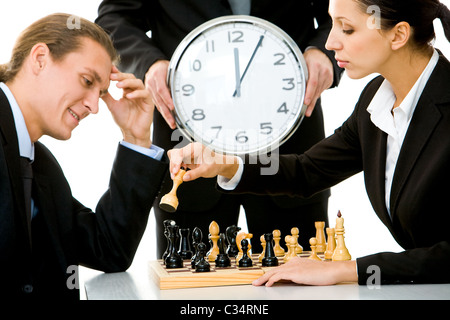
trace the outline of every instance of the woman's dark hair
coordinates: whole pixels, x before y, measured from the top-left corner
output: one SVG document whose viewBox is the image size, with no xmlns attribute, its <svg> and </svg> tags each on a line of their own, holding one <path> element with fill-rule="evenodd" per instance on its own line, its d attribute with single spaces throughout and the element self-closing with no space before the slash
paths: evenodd
<svg viewBox="0 0 450 320">
<path fill-rule="evenodd" d="M 450 10 L 438 0 L 356 0 L 361 6 L 365 13 L 369 7 L 378 9 L 381 17 L 380 25 L 382 30 L 388 30 L 392 28 L 398 23 L 403 21 L 409 23 L 413 30 L 412 39 L 414 44 L 419 48 L 423 49 L 428 47 L 435 38 L 435 33 L 433 24 L 433 20 L 437 18 L 441 20 L 446 38 L 450 41 Z"/>
</svg>

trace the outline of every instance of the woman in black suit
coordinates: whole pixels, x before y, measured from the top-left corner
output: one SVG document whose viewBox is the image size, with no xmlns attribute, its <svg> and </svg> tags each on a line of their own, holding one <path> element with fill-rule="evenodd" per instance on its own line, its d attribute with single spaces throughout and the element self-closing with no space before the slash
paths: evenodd
<svg viewBox="0 0 450 320">
<path fill-rule="evenodd" d="M 237 161 L 231 165 L 216 165 L 209 163 L 189 165 L 192 169 L 184 180 L 194 179 L 198 176 L 223 176 L 220 185 L 236 193 L 247 192 L 309 196 L 321 190 L 332 186 L 363 170 L 368 196 L 376 213 L 405 251 L 398 253 L 380 253 L 348 261 L 321 263 L 306 259 L 297 259 L 269 272 L 253 283 L 270 285 L 282 278 L 305 284 L 326 285 L 346 281 L 358 281 L 361 285 L 373 280 L 371 268 L 377 266 L 379 283 L 429 283 L 450 282 L 450 245 L 448 195 L 445 185 L 450 178 L 450 62 L 429 44 L 434 37 L 433 20 L 438 18 L 442 21 L 447 38 L 450 39 L 450 10 L 437 0 L 415 1 L 331 0 L 329 10 L 334 24 L 327 42 L 327 48 L 335 51 L 336 59 L 351 78 L 360 78 L 373 73 L 382 74 L 366 86 L 352 115 L 334 134 L 314 146 L 302 155 L 280 156 L 280 170 L 275 176 L 259 175 L 260 166 L 244 164 L 242 175 L 234 176 L 240 166 Z M 172 173 L 176 172 L 180 163 L 194 163 L 198 156 L 191 157 L 190 148 L 170 152 Z M 194 144 L 194 150 L 201 153 L 202 147 Z"/>
</svg>

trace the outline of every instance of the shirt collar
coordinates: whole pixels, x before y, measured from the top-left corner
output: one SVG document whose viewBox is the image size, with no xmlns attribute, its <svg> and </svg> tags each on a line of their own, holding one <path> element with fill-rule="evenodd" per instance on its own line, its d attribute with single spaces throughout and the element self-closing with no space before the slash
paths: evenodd
<svg viewBox="0 0 450 320">
<path fill-rule="evenodd" d="M 392 108 L 396 98 L 390 83 L 385 79 L 366 110 L 371 114 L 371 119 L 373 123 L 389 134 L 392 129 L 391 126 L 385 123 L 385 119 L 387 119 L 387 115 L 391 115 Z M 439 59 L 439 54 L 435 49 L 429 62 L 423 72 L 405 98 L 402 102 L 396 109 L 399 108 L 404 112 L 408 122 L 410 121 L 414 112 L 415 108 L 427 82 Z"/>
<path fill-rule="evenodd" d="M 25 122 L 23 115 L 19 106 L 14 96 L 8 87 L 2 82 L 0 82 L 0 89 L 2 89 L 6 96 L 11 107 L 14 119 L 18 140 L 19 150 L 20 156 L 29 158 L 32 162 L 34 159 L 34 145 L 31 141 Z"/>
</svg>

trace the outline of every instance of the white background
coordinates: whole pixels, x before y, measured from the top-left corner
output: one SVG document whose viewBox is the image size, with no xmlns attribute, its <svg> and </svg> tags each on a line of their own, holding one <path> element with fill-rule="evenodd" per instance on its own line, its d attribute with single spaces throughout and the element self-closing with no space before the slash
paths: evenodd
<svg viewBox="0 0 450 320">
<path fill-rule="evenodd" d="M 113 121 L 106 106 L 101 100 L 99 113 L 86 118 L 75 131 L 69 141 L 58 141 L 44 136 L 40 141 L 47 145 L 59 161 L 72 188 L 74 196 L 85 205 L 95 210 L 96 203 L 107 187 L 111 168 L 118 142 L 121 138 L 120 131 Z M 329 201 L 330 226 L 334 226 L 336 213 L 340 209 L 345 219 L 346 243 L 353 258 L 382 251 L 402 251 L 375 215 L 366 195 L 362 174 L 359 174 L 332 188 L 332 195 Z M 93 21 L 97 16 L 97 10 L 100 0 L 60 1 L 56 0 L 15 0 L 2 3 L 0 11 L 0 64 L 9 61 L 13 45 L 20 32 L 36 20 L 51 13 L 62 12 L 78 15 Z M 339 87 L 327 91 L 322 96 L 325 119 L 326 135 L 331 134 L 351 113 L 362 89 L 373 76 L 358 80 L 351 80 L 344 74 Z M 156 253 L 154 235 L 154 217 L 151 213 L 146 232 L 137 253 L 132 267 L 145 265 L 148 260 L 155 259 Z M 444 36 L 440 22 L 435 22 L 437 37 L 435 45 L 450 59 L 450 45 Z M 246 228 L 241 215 L 240 226 Z M 443 3 L 450 7 L 450 0 L 444 0 Z"/>
</svg>

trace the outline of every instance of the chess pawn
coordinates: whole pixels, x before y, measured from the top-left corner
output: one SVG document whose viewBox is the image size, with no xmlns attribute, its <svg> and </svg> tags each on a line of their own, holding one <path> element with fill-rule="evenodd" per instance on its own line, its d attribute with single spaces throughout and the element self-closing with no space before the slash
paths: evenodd
<svg viewBox="0 0 450 320">
<path fill-rule="evenodd" d="M 338 215 L 336 222 L 335 231 L 337 244 L 332 256 L 332 261 L 340 261 L 351 260 L 351 256 L 345 244 L 344 237 L 345 229 L 343 225 L 344 224 L 344 220 L 341 215 L 340 211 L 339 210 Z"/>
<path fill-rule="evenodd" d="M 264 238 L 264 235 L 261 235 L 260 239 L 262 248 L 263 248 L 262 252 L 258 257 L 259 262 L 262 262 L 263 257 L 264 259 L 265 254 L 266 242 Z"/>
<path fill-rule="evenodd" d="M 287 262 L 293 258 L 297 256 L 295 250 L 297 242 L 294 236 L 287 235 L 285 238 L 285 241 L 288 248 L 288 250 L 284 258 L 284 262 L 286 263 Z"/>
<path fill-rule="evenodd" d="M 325 223 L 324 221 L 317 221 L 315 222 L 316 234 L 316 238 L 317 242 L 316 247 L 316 251 L 317 253 L 321 253 L 325 252 L 326 248 L 326 244 L 325 235 L 324 231 Z"/>
<path fill-rule="evenodd" d="M 183 177 L 186 172 L 184 169 L 180 169 L 173 179 L 173 186 L 170 192 L 163 196 L 161 199 L 159 206 L 162 209 L 168 212 L 175 212 L 177 209 L 179 202 L 177 197 L 176 194 L 178 188 L 183 181 Z"/>
<path fill-rule="evenodd" d="M 310 238 L 310 244 L 312 253 L 311 254 L 308 258 L 309 259 L 321 261 L 323 260 L 319 257 L 318 257 L 316 249 L 317 241 L 318 240 L 314 237 Z"/>
<path fill-rule="evenodd" d="M 236 258 L 236 261 L 238 261 L 242 258 L 243 254 L 243 250 L 241 245 L 241 241 L 244 239 L 251 239 L 253 236 L 254 235 L 250 233 L 240 232 L 236 237 L 236 243 L 238 247 L 238 254 Z M 249 252 L 251 248 L 251 244 L 249 242 L 248 246 L 248 250 L 247 254 L 251 254 Z"/>
<path fill-rule="evenodd" d="M 273 231 L 274 249 L 275 255 L 278 257 L 283 257 L 285 254 L 285 250 L 280 246 L 281 234 L 280 230 L 277 229 Z"/>
<path fill-rule="evenodd" d="M 198 250 L 197 247 L 200 242 L 202 242 L 203 235 L 202 234 L 202 230 L 197 227 L 195 227 L 192 233 L 192 242 L 194 250 L 194 254 L 191 259 L 191 266 L 194 270 L 195 266 L 195 262 L 196 263 L 198 259 L 197 260 L 198 255 L 197 254 Z"/>
<path fill-rule="evenodd" d="M 293 227 L 291 230 L 291 235 L 295 238 L 296 242 L 295 251 L 296 254 L 301 254 L 303 251 L 303 247 L 298 243 L 299 233 L 299 229 L 297 227 Z"/>
<path fill-rule="evenodd" d="M 206 249 L 207 249 L 206 245 L 202 242 L 198 244 L 198 261 L 195 265 L 195 271 L 198 272 L 209 272 L 210 270 L 210 266 L 209 262 L 205 259 L 206 253 Z"/>
<path fill-rule="evenodd" d="M 324 258 L 327 260 L 331 260 L 332 258 L 332 256 L 336 247 L 335 233 L 335 229 L 333 228 L 326 228 L 327 238 L 327 246 L 326 250 L 324 254 Z"/>
<path fill-rule="evenodd" d="M 178 253 L 176 247 L 176 241 L 179 227 L 176 225 L 170 225 L 168 228 L 169 233 L 168 237 L 171 243 L 170 247 L 171 249 L 164 261 L 165 261 L 166 268 L 170 269 L 175 268 L 182 268 L 183 266 L 183 261 L 181 257 Z"/>
<path fill-rule="evenodd" d="M 273 241 L 273 235 L 272 233 L 268 233 L 264 235 L 264 238 L 266 242 L 265 255 L 263 259 L 262 260 L 262 266 L 267 267 L 279 266 L 278 265 L 278 259 L 275 254 L 274 251 L 273 246 L 274 248 Z"/>
<path fill-rule="evenodd" d="M 216 258 L 219 252 L 219 248 L 218 247 L 217 242 L 219 238 L 219 234 L 220 230 L 218 225 L 216 221 L 212 221 L 209 227 L 209 238 L 212 243 L 211 248 L 207 255 L 209 261 L 215 261 Z"/>
<path fill-rule="evenodd" d="M 227 227 L 226 232 L 226 236 L 228 243 L 227 253 L 229 257 L 235 257 L 238 255 L 239 251 L 238 247 L 236 243 L 236 237 L 241 228 L 234 225 Z"/>
<path fill-rule="evenodd" d="M 248 256 L 249 244 L 248 240 L 244 238 L 241 242 L 241 246 L 243 254 L 242 258 L 239 261 L 238 265 L 243 268 L 246 267 L 252 267 L 253 263 L 252 264 L 252 259 Z"/>
<path fill-rule="evenodd" d="M 231 266 L 231 262 L 229 257 L 226 253 L 226 249 L 225 236 L 223 233 L 220 233 L 219 238 L 217 244 L 219 249 L 219 253 L 217 256 L 215 261 L 216 267 L 221 268 L 227 267 Z"/>
<path fill-rule="evenodd" d="M 182 259 L 185 260 L 191 259 L 193 254 L 190 243 L 189 238 L 190 230 L 189 228 L 185 229 L 181 228 L 183 229 L 179 229 L 180 239 L 180 244 L 178 252 Z"/>
</svg>

